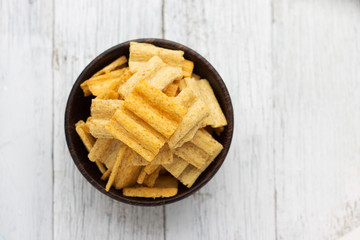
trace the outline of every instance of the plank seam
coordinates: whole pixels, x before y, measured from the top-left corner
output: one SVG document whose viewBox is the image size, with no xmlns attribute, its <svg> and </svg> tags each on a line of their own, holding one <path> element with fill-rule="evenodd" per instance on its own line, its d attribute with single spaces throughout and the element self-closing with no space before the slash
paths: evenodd
<svg viewBox="0 0 360 240">
<path fill-rule="evenodd" d="M 161 30 L 162 38 L 165 38 L 165 8 L 166 0 L 162 0 L 162 4 L 161 17 L 162 22 L 161 26 Z"/>
<path fill-rule="evenodd" d="M 273 71 L 274 63 L 274 33 L 275 17 L 274 0 L 270 1 L 271 20 L 270 25 L 271 23 L 271 30 L 270 34 L 271 40 L 270 38 L 271 44 L 271 72 L 272 94 L 272 106 L 274 110 L 276 106 L 274 95 L 274 85 L 273 81 L 274 77 L 274 69 Z M 273 173 L 274 179 L 273 177 L 274 185 L 274 225 L 275 227 L 274 232 L 275 236 L 274 240 L 278 240 L 278 226 L 277 205 L 278 207 L 277 199 L 277 195 L 276 174 L 276 152 L 274 144 L 273 147 Z M 273 139 L 275 138 L 274 131 L 275 123 L 276 125 L 274 118 L 274 111 L 272 111 L 273 116 L 272 117 L 272 129 Z"/>
<path fill-rule="evenodd" d="M 166 208 L 167 207 L 163 206 L 163 239 L 166 240 Z"/>
<path fill-rule="evenodd" d="M 55 127 L 55 94 L 54 96 L 55 90 L 55 75 L 54 71 L 55 63 L 55 0 L 52 0 L 52 52 L 52 58 L 51 62 L 52 70 L 52 118 L 52 124 L 51 137 L 52 135 L 51 144 L 51 154 L 52 174 L 52 214 L 52 219 L 51 217 L 52 225 L 52 239 L 54 240 L 54 181 L 55 183 L 54 176 L 54 141 L 55 133 L 54 135 Z"/>
</svg>

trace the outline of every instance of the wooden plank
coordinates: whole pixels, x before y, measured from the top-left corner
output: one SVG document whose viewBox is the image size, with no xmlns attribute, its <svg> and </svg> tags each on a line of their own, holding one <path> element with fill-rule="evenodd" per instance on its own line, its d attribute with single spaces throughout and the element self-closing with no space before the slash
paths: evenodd
<svg viewBox="0 0 360 240">
<path fill-rule="evenodd" d="M 272 133 L 271 37 L 271 14 L 270 1 L 251 0 L 239 1 L 220 1 L 216 0 L 206 1 L 186 1 L 166 0 L 164 6 L 165 38 L 177 41 L 186 45 L 197 51 L 209 60 L 219 72 L 229 89 L 232 99 L 235 112 L 235 125 L 233 142 L 228 156 L 224 164 L 215 177 L 203 188 L 191 197 L 178 203 L 166 206 L 166 239 L 275 239 L 274 193 Z"/>
<path fill-rule="evenodd" d="M 359 82 L 360 70 L 360 26 L 359 1 L 343 0 L 309 1 L 276 0 L 274 6 L 273 52 L 274 120 L 274 129 L 277 201 L 277 239 L 337 239 L 346 232 L 360 224 L 360 177 L 360 154 L 359 150 L 360 136 Z"/>
<path fill-rule="evenodd" d="M 0 108 L 0 130 L 1 134 L 0 143 L 0 239 L 52 239 L 52 158 L 51 154 L 52 142 L 52 75 L 51 66 L 52 40 L 51 36 L 52 30 L 51 18 L 52 6 L 51 1 L 40 0 L 36 1 L 0 1 L 0 8 Z"/>
<path fill-rule="evenodd" d="M 54 207 L 54 239 L 162 239 L 163 233 L 163 207 L 151 208 L 134 207 L 113 201 L 93 188 L 83 177 L 73 163 L 65 143 L 63 125 L 64 108 L 69 93 L 73 83 L 84 67 L 97 55 L 116 44 L 135 38 L 152 36 L 161 38 L 161 1 L 130 0 L 126 1 L 91 1 L 83 0 L 79 1 L 64 0 L 55 2 L 55 67 L 54 71 L 55 81 L 55 146 L 54 150 L 55 166 Z"/>
<path fill-rule="evenodd" d="M 360 227 L 355 228 L 352 232 L 348 233 L 341 238 L 339 239 L 342 240 L 358 240 L 360 237 Z"/>
</svg>

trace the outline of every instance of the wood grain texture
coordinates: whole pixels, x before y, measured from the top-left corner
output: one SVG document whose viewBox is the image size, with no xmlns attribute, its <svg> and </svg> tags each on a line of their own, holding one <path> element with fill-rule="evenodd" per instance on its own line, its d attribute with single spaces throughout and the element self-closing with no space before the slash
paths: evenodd
<svg viewBox="0 0 360 240">
<path fill-rule="evenodd" d="M 203 188 L 192 197 L 166 207 L 166 239 L 275 239 L 274 192 L 272 131 L 271 54 L 271 5 L 269 1 L 185 1 L 165 0 L 164 13 L 165 38 L 183 43 L 194 49 L 207 58 L 219 72 L 229 89 L 234 107 L 235 121 L 234 135 L 231 149 L 222 167 L 214 178 Z"/>
<path fill-rule="evenodd" d="M 274 102 L 274 151 L 276 163 L 277 215 L 277 239 L 336 239 L 352 228 L 360 224 L 360 187 L 360 156 L 359 152 L 360 136 L 360 104 L 360 47 L 359 43 L 360 31 L 360 1 L 341 1 L 298 1 L 276 0 L 274 5 L 273 32 L 273 80 Z"/>
<path fill-rule="evenodd" d="M 88 183 L 75 166 L 66 147 L 64 135 L 64 114 L 66 101 L 72 85 L 84 67 L 96 56 L 108 48 L 116 44 L 133 38 L 150 36 L 161 37 L 161 1 L 71 1 L 56 1 L 55 7 L 54 36 L 54 53 L 55 109 L 55 133 L 54 156 L 55 160 L 54 173 L 54 239 L 163 239 L 163 208 L 147 208 L 135 207 L 113 201 L 99 192 Z"/>
<path fill-rule="evenodd" d="M 51 22 L 47 21 L 51 16 L 52 7 L 51 1 L 17 1 L 17 5 L 12 1 L 0 1 L 0 113 L 0 200 L 0 239 L 51 239 L 52 235 L 52 163 L 51 159 L 52 139 L 52 104 L 51 100 L 52 88 L 51 73 L 52 29 Z"/>
</svg>

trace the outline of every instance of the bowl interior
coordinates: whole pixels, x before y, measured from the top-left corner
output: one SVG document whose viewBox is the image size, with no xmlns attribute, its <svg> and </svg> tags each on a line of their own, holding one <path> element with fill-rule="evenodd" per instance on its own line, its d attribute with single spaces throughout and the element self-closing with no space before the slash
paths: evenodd
<svg viewBox="0 0 360 240">
<path fill-rule="evenodd" d="M 161 205 L 177 201 L 190 195 L 208 182 L 220 167 L 224 160 L 230 146 L 233 130 L 233 112 L 232 105 L 229 94 L 224 83 L 219 75 L 213 67 L 202 57 L 194 51 L 180 44 L 166 40 L 160 39 L 138 39 L 132 41 L 152 43 L 157 46 L 171 49 L 182 50 L 185 52 L 184 57 L 194 62 L 195 67 L 194 72 L 209 81 L 211 85 L 228 122 L 228 126 L 226 126 L 224 131 L 219 137 L 213 136 L 225 147 L 213 162 L 200 176 L 190 189 L 180 184 L 178 193 L 175 197 L 161 199 L 137 198 L 131 198 L 123 196 L 121 190 L 116 190 L 113 188 L 108 192 L 105 191 L 106 181 L 100 180 L 101 174 L 94 163 L 89 161 L 87 155 L 88 153 L 76 132 L 74 126 L 77 121 L 81 120 L 85 121 L 90 114 L 91 97 L 84 97 L 80 84 L 89 78 L 95 73 L 113 61 L 120 56 L 124 55 L 129 56 L 129 47 L 130 41 L 118 45 L 106 51 L 97 57 L 85 68 L 76 81 L 72 89 L 67 103 L 65 115 L 65 131 L 67 143 L 72 157 L 79 170 L 92 185 L 105 194 L 119 201 L 136 205 L 150 206 Z"/>
</svg>

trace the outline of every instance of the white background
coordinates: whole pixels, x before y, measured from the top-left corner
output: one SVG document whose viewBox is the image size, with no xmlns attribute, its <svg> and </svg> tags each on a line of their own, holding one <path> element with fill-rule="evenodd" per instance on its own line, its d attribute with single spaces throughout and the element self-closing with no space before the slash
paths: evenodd
<svg viewBox="0 0 360 240">
<path fill-rule="evenodd" d="M 103 0 L 0 0 L 0 239 L 185 239 L 336 239 L 360 225 L 360 0 L 185 0 Z M 203 188 L 191 197 L 165 207 L 144 208 L 131 206 L 111 200 L 92 187 L 82 176 L 73 163 L 65 143 L 64 132 L 64 108 L 72 85 L 84 67 L 101 52 L 121 42 L 140 37 L 154 37 L 170 39 L 191 47 L 209 60 L 222 76 L 231 94 L 235 113 L 235 127 L 232 145 L 226 161 L 215 177 Z"/>
</svg>

